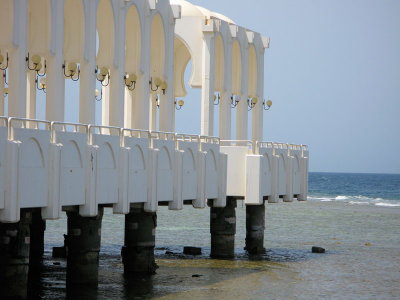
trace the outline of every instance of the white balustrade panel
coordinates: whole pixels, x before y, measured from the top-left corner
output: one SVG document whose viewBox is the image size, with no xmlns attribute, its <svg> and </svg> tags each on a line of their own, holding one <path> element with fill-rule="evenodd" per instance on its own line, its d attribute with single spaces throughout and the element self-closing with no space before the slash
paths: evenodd
<svg viewBox="0 0 400 300">
<path fill-rule="evenodd" d="M 143 203 L 147 202 L 148 198 L 148 186 L 149 146 L 149 139 L 145 138 L 125 137 L 125 147 L 130 148 L 128 156 L 128 183 L 127 181 L 128 189 L 128 203 Z"/>
<path fill-rule="evenodd" d="M 62 143 L 60 161 L 60 206 L 83 205 L 85 204 L 85 167 L 88 167 L 88 162 L 85 155 L 85 150 L 87 146 L 88 135 L 86 133 L 68 132 L 55 132 L 55 142 L 61 144 Z"/>
<path fill-rule="evenodd" d="M 182 166 L 182 196 L 183 200 L 193 200 L 197 199 L 198 193 L 198 179 L 201 176 L 198 159 L 199 147 L 199 142 L 194 142 L 178 141 L 178 148 L 183 151 Z"/>
<path fill-rule="evenodd" d="M 202 142 L 201 147 L 202 152 L 205 152 L 205 169 L 204 173 L 205 179 L 205 199 L 218 199 L 219 194 L 219 179 L 218 175 L 219 175 L 220 146 L 219 144 L 203 143 Z"/>
<path fill-rule="evenodd" d="M 174 174 L 173 170 L 175 161 L 175 141 L 167 140 L 154 140 L 153 148 L 158 149 L 157 164 L 156 171 L 157 197 L 157 201 L 173 201 L 174 196 L 173 194 L 174 178 Z"/>
<path fill-rule="evenodd" d="M 21 208 L 46 207 L 48 202 L 48 183 L 49 169 L 48 171 L 49 161 L 50 131 L 44 130 L 20 128 L 13 128 L 13 140 L 21 142 L 18 160 L 18 202 Z"/>
<path fill-rule="evenodd" d="M 114 204 L 118 202 L 118 168 L 120 156 L 120 137 L 118 136 L 94 134 L 92 136 L 92 144 L 98 146 L 97 155 L 97 163 L 96 186 L 96 200 L 98 204 Z"/>
<path fill-rule="evenodd" d="M 0 127 L 0 209 L 4 209 L 5 203 L 5 179 L 7 175 L 5 166 L 6 160 L 6 155 L 7 135 L 7 127 Z"/>
</svg>

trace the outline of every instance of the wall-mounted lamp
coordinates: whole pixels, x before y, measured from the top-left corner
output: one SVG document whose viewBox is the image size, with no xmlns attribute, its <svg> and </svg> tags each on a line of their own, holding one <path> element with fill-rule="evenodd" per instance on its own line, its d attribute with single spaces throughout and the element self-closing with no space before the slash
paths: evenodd
<svg viewBox="0 0 400 300">
<path fill-rule="evenodd" d="M 44 92 L 45 93 L 46 93 L 46 89 L 47 85 L 46 82 L 46 78 L 40 78 L 40 82 L 38 75 L 35 80 L 36 85 L 37 89 Z"/>
<path fill-rule="evenodd" d="M 9 63 L 9 59 L 8 52 L 6 54 L 6 58 L 4 58 L 4 57 L 0 52 L 0 70 L 5 71 L 8 67 Z M 4 62 L 4 60 L 6 61 L 5 64 L 5 66 L 3 66 Z"/>
<path fill-rule="evenodd" d="M 185 103 L 184 100 L 181 99 L 181 100 L 176 101 L 175 99 L 175 106 L 176 110 L 181 110 Z"/>
<path fill-rule="evenodd" d="M 125 84 L 127 88 L 131 91 L 135 90 L 137 78 L 137 75 L 133 73 L 129 74 L 126 74 L 124 77 Z"/>
<path fill-rule="evenodd" d="M 241 99 L 240 96 L 236 95 L 232 95 L 231 98 L 231 106 L 232 108 L 236 108 L 239 103 Z"/>
<path fill-rule="evenodd" d="M 218 93 L 214 95 L 214 99 L 212 100 L 214 100 L 213 104 L 215 105 L 219 105 L 220 103 L 220 96 L 221 98 L 220 93 Z"/>
<path fill-rule="evenodd" d="M 166 93 L 166 91 L 168 87 L 168 85 L 166 81 L 163 81 L 160 86 L 164 96 Z"/>
<path fill-rule="evenodd" d="M 102 94 L 102 89 L 98 90 L 100 89 L 95 89 L 95 99 L 96 101 L 100 101 L 102 100 L 103 92 Z"/>
<path fill-rule="evenodd" d="M 159 90 L 158 89 L 162 84 L 163 83 L 161 79 L 157 77 L 157 79 L 156 77 L 153 82 L 153 77 L 152 79 L 151 77 L 149 83 L 151 91 L 155 92 L 155 91 Z M 157 87 L 153 88 L 153 83 Z"/>
<path fill-rule="evenodd" d="M 44 62 L 44 69 L 43 73 L 39 73 L 42 68 L 43 67 L 41 61 L 42 60 L 41 56 L 37 55 L 33 55 L 31 59 L 30 60 L 30 55 L 29 52 L 26 58 L 27 68 L 32 71 L 35 71 L 38 76 L 41 77 L 45 76 L 46 75 L 47 63 L 45 59 Z M 33 66 L 30 65 L 30 62 L 32 62 Z"/>
<path fill-rule="evenodd" d="M 69 78 L 74 81 L 78 81 L 80 77 L 80 69 L 78 65 L 76 63 L 72 62 L 67 65 L 69 66 L 66 66 L 65 61 L 64 63 L 62 66 L 62 67 L 64 71 L 64 76 L 67 78 Z"/>
<path fill-rule="evenodd" d="M 267 101 L 264 100 L 263 102 L 263 106 L 264 110 L 269 110 L 271 108 L 272 104 L 273 104 L 271 100 L 267 100 Z"/>
<path fill-rule="evenodd" d="M 6 98 L 8 96 L 9 92 L 9 88 L 4 88 L 4 98 Z"/>
<path fill-rule="evenodd" d="M 97 66 L 95 72 L 96 75 L 96 79 L 101 83 L 101 85 L 105 87 L 109 85 L 110 83 L 110 74 L 109 69 L 105 67 L 101 67 L 100 70 Z M 106 80 L 107 77 L 107 82 Z M 105 83 L 106 82 L 108 83 Z"/>
<path fill-rule="evenodd" d="M 8 86 L 7 77 L 7 75 L 6 70 L 2 70 L 4 71 L 3 74 L 4 84 Z"/>
<path fill-rule="evenodd" d="M 247 99 L 248 107 L 249 107 L 248 111 L 252 110 L 258 102 L 258 98 L 256 97 L 251 97 Z"/>
</svg>

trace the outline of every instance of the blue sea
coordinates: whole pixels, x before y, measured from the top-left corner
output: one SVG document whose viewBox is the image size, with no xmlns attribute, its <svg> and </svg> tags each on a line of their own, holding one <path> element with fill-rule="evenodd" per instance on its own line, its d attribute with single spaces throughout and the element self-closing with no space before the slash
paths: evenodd
<svg viewBox="0 0 400 300">
<path fill-rule="evenodd" d="M 354 205 L 371 205 L 385 207 L 400 207 L 400 174 L 368 174 L 346 173 L 309 173 L 309 200 L 314 201 L 334 201 L 353 204 Z"/>
<path fill-rule="evenodd" d="M 44 270 L 38 287 L 30 291 L 32 299 L 100 299 L 105 300 L 130 299 L 261 299 L 400 299 L 400 174 L 372 174 L 309 173 L 309 201 L 301 202 L 266 204 L 266 228 L 264 238 L 265 254 L 257 257 L 249 257 L 244 250 L 246 231 L 246 209 L 242 201 L 238 201 L 236 212 L 235 260 L 220 260 L 210 259 L 210 209 L 196 209 L 186 205 L 182 211 L 169 211 L 167 207 L 159 207 L 156 234 L 156 263 L 160 266 L 154 276 L 136 279 L 124 278 L 120 254 L 124 236 L 124 216 L 113 214 L 110 208 L 105 209 L 102 225 L 102 242 L 100 255 L 99 284 L 97 288 L 84 287 L 77 289 L 68 289 L 65 284 L 66 270 L 66 260 L 51 258 L 52 246 L 63 246 L 63 234 L 67 232 L 66 217 L 56 221 L 46 221 Z M 183 246 L 201 247 L 203 255 L 196 257 L 182 255 Z M 326 254 L 315 254 L 311 252 L 312 245 L 326 248 Z"/>
</svg>

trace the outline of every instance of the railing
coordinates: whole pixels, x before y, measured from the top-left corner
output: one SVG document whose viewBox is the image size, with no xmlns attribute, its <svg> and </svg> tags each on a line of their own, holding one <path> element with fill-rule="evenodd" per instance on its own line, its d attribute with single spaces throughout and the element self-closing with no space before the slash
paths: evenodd
<svg viewBox="0 0 400 300">
<path fill-rule="evenodd" d="M 220 145 L 220 140 L 221 142 L 220 138 L 216 137 L 202 136 L 200 136 L 200 142 L 203 143 L 207 143 Z"/>
<path fill-rule="evenodd" d="M 8 118 L 6 117 L 0 117 L 0 124 L 3 124 L 1 125 L 0 126 L 7 127 L 8 127 Z"/>
<path fill-rule="evenodd" d="M 37 120 L 33 119 L 17 118 L 9 118 L 8 121 L 8 139 L 13 141 L 14 137 L 14 130 L 16 126 L 15 123 L 21 124 L 19 125 L 21 126 L 16 128 L 33 129 L 37 130 L 40 129 L 49 130 L 50 132 L 51 126 L 51 122 L 49 121 Z"/>
<path fill-rule="evenodd" d="M 82 133 L 87 134 L 89 130 L 89 125 L 83 124 L 72 123 L 56 122 L 51 122 L 50 129 L 51 127 L 51 139 L 53 143 L 56 143 L 57 132 L 68 132 L 75 133 L 79 132 Z"/>
<path fill-rule="evenodd" d="M 104 126 L 94 125 L 90 125 L 88 126 L 89 140 L 89 144 L 92 144 L 93 142 L 93 135 L 95 134 L 102 135 L 117 136 L 121 138 L 122 134 L 122 128 L 111 126 Z"/>
</svg>

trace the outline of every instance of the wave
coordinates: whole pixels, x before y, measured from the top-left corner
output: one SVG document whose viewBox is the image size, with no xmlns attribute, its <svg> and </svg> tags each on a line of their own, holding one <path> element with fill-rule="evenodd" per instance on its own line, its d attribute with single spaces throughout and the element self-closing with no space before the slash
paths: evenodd
<svg viewBox="0 0 400 300">
<path fill-rule="evenodd" d="M 346 203 L 352 205 L 372 205 L 380 207 L 400 207 L 400 201 L 398 200 L 383 199 L 378 197 L 376 198 L 360 195 L 355 196 L 349 195 L 325 196 L 316 196 L 310 195 L 307 199 L 311 201 L 328 202 L 339 202 Z"/>
</svg>

